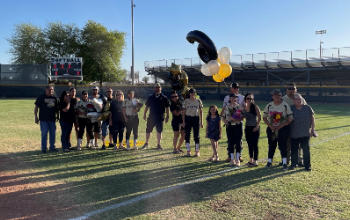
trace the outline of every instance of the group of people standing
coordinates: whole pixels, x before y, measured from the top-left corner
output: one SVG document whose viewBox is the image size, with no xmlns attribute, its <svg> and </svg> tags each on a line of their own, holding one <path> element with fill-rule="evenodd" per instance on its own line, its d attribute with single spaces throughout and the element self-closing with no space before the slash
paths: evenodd
<svg viewBox="0 0 350 220">
<path fill-rule="evenodd" d="M 137 114 L 140 109 L 134 107 L 140 101 L 134 97 L 134 90 L 128 91 L 128 98 L 124 100 L 124 95 L 122 91 L 118 90 L 113 98 L 113 90 L 109 87 L 106 92 L 106 103 L 110 105 L 108 117 L 104 121 L 93 120 L 88 117 L 88 113 L 98 112 L 92 99 L 100 97 L 99 93 L 99 89 L 96 85 L 92 90 L 92 96 L 89 96 L 87 91 L 83 91 L 80 98 L 76 97 L 76 91 L 74 87 L 67 91 L 63 91 L 59 99 L 54 96 L 54 90 L 52 86 L 47 86 L 44 94 L 38 97 L 35 103 L 34 113 L 36 124 L 40 122 L 41 138 L 41 147 L 42 153 L 46 153 L 47 149 L 47 135 L 50 134 L 49 151 L 58 151 L 55 146 L 56 121 L 59 121 L 61 128 L 61 138 L 62 148 L 64 152 L 69 152 L 73 149 L 71 143 L 71 132 L 74 126 L 77 138 L 77 150 L 82 150 L 83 137 L 86 130 L 87 148 L 95 149 L 98 148 L 98 141 L 102 130 L 102 151 L 108 147 L 114 147 L 114 149 L 126 149 L 122 146 L 124 131 L 126 127 L 126 136 L 127 150 L 131 149 L 129 140 L 132 132 L 134 136 L 133 149 L 137 149 L 138 128 L 139 120 Z M 106 147 L 106 142 L 107 130 L 109 130 L 109 145 Z"/>
<path fill-rule="evenodd" d="M 108 128 L 110 142 L 108 146 L 117 149 L 125 149 L 122 144 L 124 131 L 126 127 L 126 138 L 127 150 L 131 149 L 129 140 L 132 132 L 134 136 L 133 149 L 137 149 L 138 128 L 139 122 L 138 113 L 141 108 L 135 108 L 135 103 L 139 102 L 134 96 L 134 91 L 128 91 L 128 98 L 124 100 L 124 93 L 118 89 L 114 98 L 112 88 L 107 88 L 107 102 L 111 104 L 109 118 L 101 123 L 100 121 L 93 122 L 87 117 L 87 113 L 96 111 L 91 99 L 98 98 L 98 87 L 93 88 L 91 98 L 89 98 L 87 92 L 83 90 L 81 100 L 76 97 L 75 88 L 62 92 L 59 103 L 53 95 L 53 87 L 48 86 L 45 93 L 38 98 L 35 103 L 35 123 L 40 122 L 42 137 L 42 152 L 45 153 L 47 149 L 47 133 L 50 133 L 50 151 L 57 151 L 54 144 L 55 136 L 55 120 L 59 118 L 62 131 L 61 141 L 63 150 L 68 153 L 71 148 L 70 138 L 73 125 L 77 134 L 77 149 L 81 150 L 83 136 L 85 128 L 87 132 L 87 147 L 98 148 L 97 141 L 102 127 L 102 149 L 106 149 L 105 141 Z M 269 145 L 267 167 L 271 167 L 275 151 L 278 145 L 282 160 L 280 164 L 286 170 L 291 157 L 291 163 L 290 169 L 294 169 L 298 166 L 304 166 L 306 170 L 311 171 L 309 141 L 311 136 L 316 134 L 315 127 L 314 113 L 312 109 L 297 91 L 295 84 L 291 83 L 287 85 L 287 95 L 283 97 L 279 90 L 273 91 L 272 97 L 273 101 L 266 105 L 263 111 L 263 120 L 267 127 L 266 131 Z M 206 138 L 210 139 L 213 150 L 213 154 L 208 161 L 219 161 L 218 148 L 218 140 L 222 138 L 222 123 L 226 129 L 228 158 L 225 160 L 233 166 L 240 166 L 243 161 L 241 157 L 242 149 L 243 123 L 245 119 L 244 135 L 248 145 L 250 159 L 246 165 L 250 167 L 258 166 L 258 162 L 261 113 L 259 108 L 254 101 L 254 94 L 249 93 L 244 96 L 239 93 L 239 83 L 232 83 L 230 87 L 231 94 L 225 97 L 222 110 L 220 114 L 216 105 L 210 105 L 206 119 Z M 142 149 L 148 148 L 151 134 L 155 126 L 157 133 L 157 149 L 162 150 L 161 142 L 164 123 L 168 123 L 170 111 L 172 115 L 171 127 L 174 133 L 173 142 L 173 153 L 178 154 L 182 153 L 181 145 L 185 142 L 187 158 L 192 156 L 190 142 L 192 131 L 193 133 L 195 157 L 200 157 L 200 128 L 203 128 L 203 103 L 196 95 L 196 91 L 193 87 L 189 91 L 189 96 L 182 104 L 176 91 L 171 92 L 171 101 L 161 92 L 161 85 L 157 83 L 154 88 L 154 93 L 149 96 L 145 104 L 143 119 L 147 121 L 146 130 L 146 140 Z M 39 118 L 36 116 L 39 108 Z"/>
</svg>

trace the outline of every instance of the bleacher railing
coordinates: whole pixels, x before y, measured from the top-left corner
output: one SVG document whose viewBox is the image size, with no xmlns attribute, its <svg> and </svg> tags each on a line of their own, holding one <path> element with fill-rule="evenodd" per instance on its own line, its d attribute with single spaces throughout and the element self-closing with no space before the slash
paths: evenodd
<svg viewBox="0 0 350 220">
<path fill-rule="evenodd" d="M 294 68 L 298 65 L 301 67 L 320 67 L 326 65 L 343 65 L 350 66 L 350 47 L 345 47 L 341 48 L 332 48 L 328 49 L 324 48 L 320 51 L 319 49 L 297 50 L 291 51 L 272 52 L 252 54 L 236 55 L 232 55 L 229 64 L 234 68 L 242 68 L 250 66 L 260 68 Z M 148 61 L 144 62 L 145 71 L 157 70 L 167 70 L 173 62 L 177 65 L 181 65 L 185 68 L 199 68 L 203 63 L 198 56 L 195 58 L 173 59 Z"/>
</svg>

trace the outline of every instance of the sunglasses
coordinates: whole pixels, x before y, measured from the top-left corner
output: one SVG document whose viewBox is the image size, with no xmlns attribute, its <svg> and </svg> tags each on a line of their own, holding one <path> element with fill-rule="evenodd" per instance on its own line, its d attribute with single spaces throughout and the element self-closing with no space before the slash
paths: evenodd
<svg viewBox="0 0 350 220">
<path fill-rule="evenodd" d="M 295 88 L 287 88 L 287 90 L 295 90 Z"/>
<path fill-rule="evenodd" d="M 248 100 L 254 100 L 254 98 L 245 98 Z"/>
<path fill-rule="evenodd" d="M 171 96 L 171 98 L 177 98 L 179 96 Z"/>
</svg>

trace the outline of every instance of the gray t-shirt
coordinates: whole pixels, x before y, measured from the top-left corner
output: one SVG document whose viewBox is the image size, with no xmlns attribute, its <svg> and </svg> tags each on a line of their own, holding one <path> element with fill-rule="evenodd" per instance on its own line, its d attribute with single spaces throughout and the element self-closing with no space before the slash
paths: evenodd
<svg viewBox="0 0 350 220">
<path fill-rule="evenodd" d="M 293 115 L 294 120 L 292 121 L 291 126 L 290 138 L 296 138 L 309 137 L 310 135 L 309 131 L 311 127 L 311 118 L 314 113 L 313 109 L 308 105 L 303 105 L 301 109 L 299 110 L 293 105 L 291 108 Z"/>
</svg>

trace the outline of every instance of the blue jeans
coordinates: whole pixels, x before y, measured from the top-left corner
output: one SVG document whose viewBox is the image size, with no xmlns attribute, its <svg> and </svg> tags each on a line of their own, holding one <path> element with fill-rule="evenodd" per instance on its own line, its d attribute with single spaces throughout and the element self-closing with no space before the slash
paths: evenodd
<svg viewBox="0 0 350 220">
<path fill-rule="evenodd" d="M 103 121 L 102 124 L 102 136 L 105 136 L 103 137 L 107 136 L 107 129 L 109 126 L 109 120 L 105 121 Z"/>
<path fill-rule="evenodd" d="M 62 132 L 61 137 L 62 149 L 65 150 L 63 149 L 68 149 L 70 147 L 69 138 L 72 130 L 73 124 L 74 123 L 64 122 L 60 122 L 60 124 Z"/>
<path fill-rule="evenodd" d="M 49 131 L 50 139 L 49 138 L 50 145 L 50 150 L 55 149 L 55 139 L 56 125 L 55 121 L 40 121 L 41 137 L 41 149 L 43 150 L 47 150 L 47 136 Z"/>
</svg>

